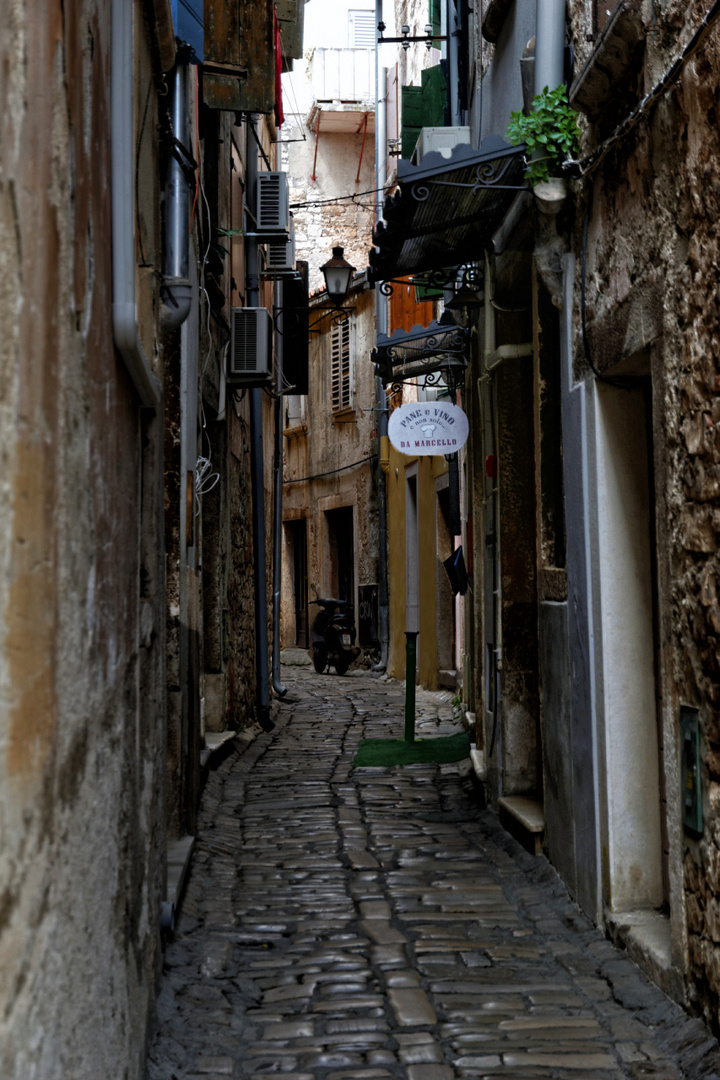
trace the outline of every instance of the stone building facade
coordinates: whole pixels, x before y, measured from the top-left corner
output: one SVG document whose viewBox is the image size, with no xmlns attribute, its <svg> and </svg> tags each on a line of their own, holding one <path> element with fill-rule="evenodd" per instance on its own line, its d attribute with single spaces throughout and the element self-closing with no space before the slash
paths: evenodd
<svg viewBox="0 0 720 1080">
<path fill-rule="evenodd" d="M 362 648 L 373 657 L 378 649 L 377 606 L 378 601 L 377 412 L 376 389 L 370 354 L 375 342 L 375 291 L 368 288 L 365 270 L 374 214 L 375 64 L 374 9 L 342 3 L 332 8 L 311 2 L 306 11 L 306 40 L 313 44 L 305 71 L 294 72 L 286 99 L 289 113 L 283 136 L 283 154 L 289 176 L 298 260 L 307 262 L 310 293 L 310 336 L 307 395 L 287 394 L 284 405 L 282 639 L 284 646 L 310 648 L 309 629 L 318 609 L 312 605 L 315 593 L 351 602 Z M 321 268 L 338 245 L 355 271 L 347 304 L 347 320 L 335 318 L 327 300 Z"/>
<path fill-rule="evenodd" d="M 451 182 L 472 152 L 491 177 L 501 153 L 511 111 L 528 109 L 539 79 L 566 86 L 583 134 L 577 160 L 566 169 L 567 193 L 554 207 L 538 199 L 517 168 L 506 197 L 475 191 L 480 209 L 448 249 L 448 266 L 470 265 L 482 287 L 472 337 L 465 400 L 471 431 L 465 459 L 467 501 L 463 540 L 472 553 L 464 696 L 478 723 L 476 765 L 503 823 L 550 857 L 578 903 L 670 993 L 720 1031 L 717 936 L 717 499 L 717 244 L 714 230 L 718 141 L 716 121 L 720 28 L 714 5 L 623 1 L 609 5 L 576 2 L 530 5 L 494 0 L 470 5 L 465 96 L 459 119 L 469 130 L 470 146 L 448 161 L 428 164 L 429 181 Z M 424 225 L 437 233 L 409 270 L 427 271 L 444 227 L 441 211 Z M 405 171 L 405 210 L 387 209 L 396 230 L 406 226 L 413 173 Z M 374 264 L 393 277 L 390 243 L 379 233 Z M 410 22 L 410 5 L 397 5 L 396 22 Z M 448 0 L 447 24 L 460 13 Z"/>
<path fill-rule="evenodd" d="M 231 732 L 259 718 L 250 487 L 249 394 L 227 386 L 225 377 L 232 308 L 245 303 L 242 177 L 254 158 L 262 169 L 274 164 L 275 52 L 257 47 L 244 89 L 256 108 L 228 107 L 217 96 L 201 62 L 231 5 L 213 0 L 203 42 L 201 3 L 193 26 L 171 1 L 84 0 L 68 3 L 10 4 L 0 51 L 0 266 L 0 372 L 0 612 L 0 1075 L 11 1080 L 117 1076 L 141 1080 L 162 952 L 195 829 L 195 815 L 210 732 Z M 273 5 L 252 3 L 253 31 L 273 41 Z M 268 536 L 272 460 L 261 461 Z M 267 396 L 261 421 L 272 434 L 274 403 Z"/>
</svg>

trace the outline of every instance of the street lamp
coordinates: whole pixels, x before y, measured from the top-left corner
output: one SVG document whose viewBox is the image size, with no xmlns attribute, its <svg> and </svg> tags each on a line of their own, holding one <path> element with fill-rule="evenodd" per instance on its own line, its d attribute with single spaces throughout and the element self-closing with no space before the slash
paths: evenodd
<svg viewBox="0 0 720 1080">
<path fill-rule="evenodd" d="M 458 326 L 465 328 L 469 326 L 477 310 L 483 302 L 481 295 L 467 284 L 463 284 L 455 294 L 452 300 L 445 303 L 445 310 L 452 313 Z"/>
<path fill-rule="evenodd" d="M 329 298 L 336 307 L 340 308 L 347 297 L 355 268 L 348 263 L 343 257 L 343 246 L 334 246 L 332 258 L 320 267 L 325 279 L 327 293 Z"/>
</svg>

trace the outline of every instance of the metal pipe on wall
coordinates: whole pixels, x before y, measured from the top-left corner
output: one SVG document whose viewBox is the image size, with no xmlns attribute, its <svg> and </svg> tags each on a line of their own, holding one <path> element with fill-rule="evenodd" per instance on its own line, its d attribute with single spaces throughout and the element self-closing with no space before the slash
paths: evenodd
<svg viewBox="0 0 720 1080">
<path fill-rule="evenodd" d="M 551 91 L 561 84 L 564 76 L 565 22 L 566 0 L 536 0 L 536 42 L 534 76 L 534 92 L 537 96 L 547 86 Z"/>
<path fill-rule="evenodd" d="M 256 686 L 259 723 L 264 730 L 271 731 L 275 726 L 270 717 L 269 669 L 265 511 L 264 497 L 263 402 L 263 391 L 259 386 L 249 389 L 250 411 L 252 522 L 254 577 L 254 597 L 256 652 Z M 246 189 L 248 203 L 254 210 L 257 205 L 258 147 L 255 137 L 256 114 L 247 114 L 247 137 Z M 259 307 L 259 290 L 258 240 L 250 234 L 246 240 L 246 302 L 248 307 Z"/>
<path fill-rule="evenodd" d="M 177 329 L 189 315 L 192 297 L 192 289 L 188 276 L 190 186 L 180 156 L 190 143 L 188 79 L 189 65 L 180 53 L 170 79 L 170 111 L 174 136 L 178 145 L 170 156 L 165 191 L 165 226 L 161 317 L 164 329 Z"/>
<path fill-rule="evenodd" d="M 156 409 L 162 400 L 162 386 L 147 361 L 140 339 L 137 317 L 135 282 L 136 267 L 135 252 L 134 164 L 135 160 L 134 131 L 134 5 L 124 0 L 112 0 L 111 85 L 112 237 L 113 283 L 112 319 L 114 340 L 137 392 L 142 406 Z"/>
<path fill-rule="evenodd" d="M 457 17 L 457 10 L 455 0 L 447 0 L 446 10 L 447 14 L 447 47 L 450 115 L 450 123 L 452 127 L 460 126 L 462 121 L 460 106 L 459 81 L 459 64 L 460 30 Z"/>
<path fill-rule="evenodd" d="M 376 669 L 385 670 L 388 662 L 389 632 L 388 549 L 387 524 L 387 481 L 382 465 L 382 453 L 378 453 L 377 467 L 378 515 L 378 632 L 380 648 L 380 661 Z M 386 178 L 387 130 L 387 103 L 384 75 L 380 65 L 380 49 L 376 43 L 375 63 L 376 93 L 375 158 L 376 186 L 376 221 L 380 221 L 383 205 L 383 190 Z M 382 379 L 377 376 L 375 383 L 378 443 L 379 449 L 383 448 L 383 440 L 387 438 L 388 416 L 387 400 Z M 377 333 L 388 334 L 388 300 L 377 284 L 375 292 Z M 383 0 L 375 0 L 376 27 L 383 17 Z"/>
<path fill-rule="evenodd" d="M 273 527 L 273 633 L 272 656 L 272 688 L 279 697 L 284 697 L 288 689 L 280 682 L 280 630 L 281 608 L 282 558 L 282 506 L 283 492 L 282 477 L 283 443 L 282 415 L 283 407 L 283 327 L 282 323 L 283 287 L 281 282 L 276 282 L 275 287 L 275 305 L 278 310 L 278 325 L 275 339 L 276 393 L 274 404 L 274 431 L 273 494 L 274 504 Z"/>
</svg>

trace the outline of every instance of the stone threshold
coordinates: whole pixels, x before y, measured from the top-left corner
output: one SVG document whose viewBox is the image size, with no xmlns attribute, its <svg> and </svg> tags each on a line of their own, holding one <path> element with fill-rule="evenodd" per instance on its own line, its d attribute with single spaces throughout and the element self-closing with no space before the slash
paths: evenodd
<svg viewBox="0 0 720 1080">
<path fill-rule="evenodd" d="M 624 949 L 641 970 L 669 996 L 683 1006 L 687 1005 L 684 981 L 680 972 L 672 962 L 671 924 L 669 916 L 655 909 L 639 908 L 620 912 L 605 910 L 604 917 L 607 935 L 614 944 Z"/>
<path fill-rule="evenodd" d="M 544 815 L 544 810 L 542 802 L 527 796 L 503 796 L 498 801 L 498 816 L 500 823 L 530 854 L 537 855 L 541 853 L 545 826 Z"/>
</svg>

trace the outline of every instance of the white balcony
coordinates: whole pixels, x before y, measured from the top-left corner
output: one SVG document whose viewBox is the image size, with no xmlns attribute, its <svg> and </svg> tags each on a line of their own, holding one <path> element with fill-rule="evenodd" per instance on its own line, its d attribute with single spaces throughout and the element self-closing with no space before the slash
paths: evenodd
<svg viewBox="0 0 720 1080">
<path fill-rule="evenodd" d="M 312 58 L 312 90 L 314 101 L 321 105 L 338 102 L 368 105 L 375 102 L 375 50 L 368 48 L 349 48 L 343 49 L 315 48 Z"/>
</svg>

